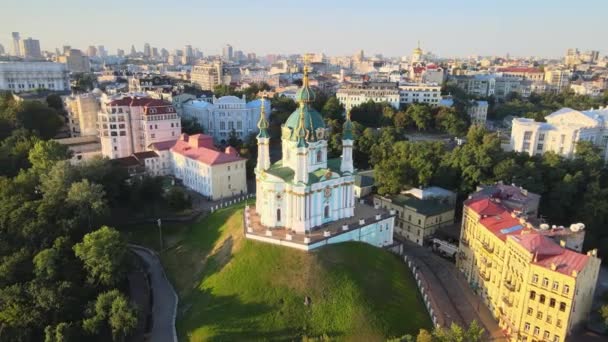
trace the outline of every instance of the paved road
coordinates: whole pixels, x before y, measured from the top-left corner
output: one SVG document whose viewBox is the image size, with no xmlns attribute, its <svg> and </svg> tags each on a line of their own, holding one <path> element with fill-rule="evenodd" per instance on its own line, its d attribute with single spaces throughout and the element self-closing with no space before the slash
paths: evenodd
<svg viewBox="0 0 608 342">
<path fill-rule="evenodd" d="M 497 323 L 492 316 L 490 311 L 472 291 L 463 276 L 456 268 L 454 264 L 438 256 L 428 249 L 412 243 L 405 242 L 403 252 L 411 260 L 417 265 L 431 287 L 429 293 L 433 298 L 435 303 L 440 307 L 441 311 L 435 314 L 442 315 L 442 320 L 447 326 L 453 322 L 459 325 L 464 326 L 475 320 L 484 326 L 490 340 L 495 341 L 507 341 Z"/>
<path fill-rule="evenodd" d="M 153 297 L 153 325 L 149 342 L 168 342 L 172 341 L 177 342 L 175 326 L 175 317 L 178 298 L 171 284 L 167 279 L 163 268 L 157 255 L 152 251 L 144 247 L 133 245 L 129 246 L 136 254 L 140 256 L 147 265 L 150 278 Z"/>
</svg>

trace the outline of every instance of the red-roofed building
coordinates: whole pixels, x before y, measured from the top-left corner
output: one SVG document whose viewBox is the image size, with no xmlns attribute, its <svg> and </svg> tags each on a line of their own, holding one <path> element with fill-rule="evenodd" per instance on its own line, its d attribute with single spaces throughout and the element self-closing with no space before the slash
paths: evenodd
<svg viewBox="0 0 608 342">
<path fill-rule="evenodd" d="M 592 301 L 599 273 L 600 263 L 596 249 L 584 254 L 565 248 L 566 241 L 555 242 L 544 230 L 535 228 L 528 219 L 528 214 L 535 213 L 538 205 L 538 195 L 531 196 L 521 188 L 500 185 L 483 187 L 464 202 L 463 219 L 457 264 L 471 285 L 475 288 L 500 324 L 513 341 L 564 341 L 571 332 L 586 320 L 592 306 Z"/>
<path fill-rule="evenodd" d="M 504 67 L 497 70 L 498 72 L 502 73 L 503 77 L 508 78 L 517 78 L 526 79 L 534 81 L 544 81 L 544 72 L 538 68 L 526 67 Z"/>
<path fill-rule="evenodd" d="M 172 105 L 162 100 L 137 95 L 115 97 L 102 97 L 101 108 L 98 114 L 98 128 L 102 149 L 102 154 L 110 159 L 128 157 L 134 153 L 146 151 L 148 146 L 153 143 L 177 139 L 181 131 L 180 119 Z"/>
<path fill-rule="evenodd" d="M 246 176 L 246 159 L 239 156 L 238 152 L 235 148 L 230 146 L 222 151 L 215 147 L 213 143 L 213 137 L 203 134 L 188 135 L 184 133 L 179 136 L 179 139 L 153 143 L 148 146 L 159 156 L 157 164 L 161 166 L 163 175 L 172 175 L 182 181 L 184 185 L 199 193 L 212 199 L 219 199 L 247 193 Z"/>
</svg>

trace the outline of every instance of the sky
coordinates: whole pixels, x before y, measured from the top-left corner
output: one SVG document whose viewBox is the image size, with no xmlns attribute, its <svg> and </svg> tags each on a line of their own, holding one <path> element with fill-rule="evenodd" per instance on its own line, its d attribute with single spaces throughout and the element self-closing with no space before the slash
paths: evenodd
<svg viewBox="0 0 608 342">
<path fill-rule="evenodd" d="M 491 0 L 417 0 L 313 0 L 301 1 L 281 0 L 182 0 L 113 0 L 97 1 L 75 0 L 0 0 L 0 43 L 10 52 L 12 31 L 20 32 L 22 38 L 32 37 L 40 40 L 42 50 L 53 50 L 66 44 L 83 50 L 90 45 L 103 45 L 113 55 L 119 47 L 129 52 L 132 44 L 141 52 L 146 41 L 153 47 L 164 47 L 170 50 L 189 44 L 202 50 L 205 55 L 219 54 L 224 44 L 231 44 L 235 49 L 262 55 L 272 53 L 324 53 L 328 55 L 351 55 L 362 48 L 366 55 L 402 56 L 409 55 L 419 40 L 423 49 L 444 57 L 480 55 L 562 57 L 567 48 L 574 47 L 584 50 L 599 50 L 604 54 L 608 53 L 608 27 L 605 23 L 605 16 L 608 11 L 608 0 L 511 0 L 507 1 Z"/>
</svg>

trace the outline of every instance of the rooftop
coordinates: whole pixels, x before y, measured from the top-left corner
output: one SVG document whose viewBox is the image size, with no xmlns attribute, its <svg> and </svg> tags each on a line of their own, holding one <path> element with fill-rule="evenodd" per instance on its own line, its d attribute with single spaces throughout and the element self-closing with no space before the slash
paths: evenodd
<svg viewBox="0 0 608 342">
<path fill-rule="evenodd" d="M 555 265 L 555 271 L 571 276 L 573 270 L 579 272 L 584 269 L 589 257 L 588 255 L 575 252 L 562 247 L 547 237 L 537 234 L 524 234 L 517 236 L 511 236 L 514 240 L 531 253 L 535 255 L 535 259 L 534 264 L 550 269 Z"/>
<path fill-rule="evenodd" d="M 212 137 L 204 134 L 198 134 L 190 136 L 184 133 L 180 137 L 171 148 L 172 152 L 180 154 L 188 158 L 196 160 L 208 165 L 215 165 L 244 160 L 244 158 L 240 157 L 234 148 L 228 147 L 225 152 L 220 151 L 215 148 L 212 143 Z"/>
<path fill-rule="evenodd" d="M 438 199 L 420 199 L 412 195 L 408 194 L 400 194 L 398 195 L 383 197 L 389 200 L 393 203 L 397 205 L 410 208 L 417 212 L 427 216 L 432 216 L 441 214 L 449 211 L 454 209 L 454 207 L 449 205 Z"/>
<path fill-rule="evenodd" d="M 340 168 L 341 164 L 341 158 L 335 158 L 333 159 L 328 159 L 327 164 L 328 168 L 326 169 L 319 169 L 313 172 L 309 173 L 309 179 L 308 184 L 313 184 L 323 180 L 329 168 L 333 172 L 341 174 Z M 274 176 L 280 178 L 286 182 L 292 182 L 295 174 L 294 170 L 289 167 L 283 165 L 281 160 L 271 165 L 269 169 L 264 172 Z"/>
</svg>

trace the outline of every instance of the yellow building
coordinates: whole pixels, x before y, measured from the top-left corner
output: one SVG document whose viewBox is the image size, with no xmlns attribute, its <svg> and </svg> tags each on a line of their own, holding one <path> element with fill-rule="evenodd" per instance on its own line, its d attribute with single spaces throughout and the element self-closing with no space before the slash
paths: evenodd
<svg viewBox="0 0 608 342">
<path fill-rule="evenodd" d="M 600 266 L 600 260 L 596 254 L 596 250 L 583 254 L 564 248 L 565 243 L 558 244 L 533 227 L 519 212 L 513 211 L 498 198 L 490 196 L 473 196 L 464 203 L 462 227 L 457 266 L 464 274 L 471 285 L 481 297 L 512 341 L 565 341 L 566 337 L 586 319 L 590 311 Z"/>
</svg>

